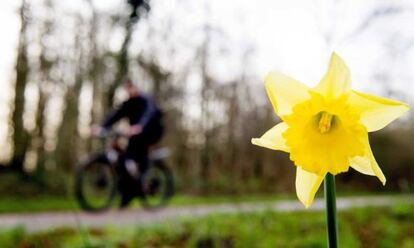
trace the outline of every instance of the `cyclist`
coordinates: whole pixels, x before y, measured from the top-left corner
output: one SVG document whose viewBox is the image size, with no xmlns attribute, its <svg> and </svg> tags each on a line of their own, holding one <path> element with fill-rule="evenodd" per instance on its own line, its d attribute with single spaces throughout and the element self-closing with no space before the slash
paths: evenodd
<svg viewBox="0 0 414 248">
<path fill-rule="evenodd" d="M 144 177 L 149 165 L 148 152 L 149 146 L 159 141 L 163 135 L 164 131 L 162 123 L 162 113 L 151 96 L 141 93 L 136 85 L 128 78 L 123 85 L 129 95 L 128 99 L 121 104 L 106 117 L 100 126 L 94 128 L 93 132 L 97 135 L 101 135 L 108 131 L 116 122 L 122 119 L 128 119 L 130 125 L 128 130 L 129 140 L 125 156 L 124 164 L 127 174 L 125 178 L 121 178 L 120 184 L 121 198 L 121 207 L 124 207 L 137 195 L 136 188 L 138 180 L 137 170 L 139 169 L 139 177 Z"/>
</svg>

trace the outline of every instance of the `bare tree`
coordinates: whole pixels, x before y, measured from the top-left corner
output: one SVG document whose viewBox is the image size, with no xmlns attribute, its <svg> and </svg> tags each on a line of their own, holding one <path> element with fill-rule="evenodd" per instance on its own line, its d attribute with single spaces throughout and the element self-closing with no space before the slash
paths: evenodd
<svg viewBox="0 0 414 248">
<path fill-rule="evenodd" d="M 85 68 L 85 61 L 84 40 L 85 37 L 81 37 L 79 33 L 75 37 L 75 47 L 73 48 L 76 52 L 76 56 L 72 62 L 74 66 L 74 83 L 71 85 L 67 85 L 67 89 L 64 98 L 65 105 L 61 122 L 57 135 L 58 140 L 56 147 L 56 162 L 59 167 L 67 171 L 71 170 L 77 161 L 79 138 L 78 128 L 79 112 L 79 98 L 86 73 Z M 80 27 L 84 21 L 79 15 L 76 20 Z"/>
<path fill-rule="evenodd" d="M 12 128 L 13 136 L 12 134 L 13 149 L 12 160 L 11 164 L 12 168 L 20 172 L 23 172 L 23 165 L 28 147 L 29 141 L 29 135 L 23 124 L 23 117 L 25 101 L 24 95 L 25 91 L 29 72 L 27 52 L 27 43 L 28 45 L 27 36 L 28 22 L 29 8 L 26 0 L 23 0 L 20 10 L 20 17 L 21 25 L 19 41 L 18 45 L 16 67 L 15 92 L 12 116 Z"/>
</svg>

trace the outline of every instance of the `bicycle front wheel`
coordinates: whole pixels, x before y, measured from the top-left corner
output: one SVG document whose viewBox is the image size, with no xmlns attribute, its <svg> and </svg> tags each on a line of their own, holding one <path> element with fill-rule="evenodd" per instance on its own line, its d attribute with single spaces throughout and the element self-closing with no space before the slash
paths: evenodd
<svg viewBox="0 0 414 248">
<path fill-rule="evenodd" d="M 114 201 L 117 191 L 117 177 L 112 165 L 109 162 L 103 154 L 90 159 L 84 163 L 80 165 L 77 171 L 75 185 L 75 195 L 82 209 L 89 211 L 102 211 L 110 207 Z"/>
</svg>

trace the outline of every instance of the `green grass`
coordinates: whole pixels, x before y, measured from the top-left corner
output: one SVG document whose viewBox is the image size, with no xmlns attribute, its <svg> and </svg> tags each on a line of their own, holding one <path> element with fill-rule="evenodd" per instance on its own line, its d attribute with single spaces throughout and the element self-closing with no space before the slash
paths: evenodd
<svg viewBox="0 0 414 248">
<path fill-rule="evenodd" d="M 0 198 L 0 213 L 16 213 L 33 212 L 56 211 L 62 211 L 78 209 L 78 205 L 73 199 L 69 198 L 45 196 L 33 198 L 29 197 L 16 197 Z"/>
<path fill-rule="evenodd" d="M 31 213 L 53 211 L 65 211 L 78 210 L 80 209 L 76 201 L 73 197 L 40 196 L 34 198 L 30 197 L 0 197 L 0 214 L 9 213 Z M 229 203 L 238 203 L 261 202 L 272 202 L 272 201 L 288 199 L 297 200 L 297 199 L 294 195 L 266 194 L 238 195 L 199 196 L 179 194 L 173 197 L 167 206 L 180 206 L 203 205 Z M 130 208 L 141 208 L 138 198 L 131 203 Z M 373 195 L 373 193 L 358 193 L 357 196 L 368 196 Z M 340 194 L 339 197 L 342 196 L 352 196 L 352 194 Z M 387 194 L 393 196 L 397 196 L 400 194 Z M 319 197 L 323 197 L 323 195 L 319 193 Z M 116 207 L 116 202 L 113 206 Z"/>
<path fill-rule="evenodd" d="M 81 248 L 89 247 L 110 248 L 120 247 L 129 248 L 153 248 L 162 247 L 177 248 L 194 247 L 229 248 L 306 247 L 326 247 L 325 217 L 323 212 L 276 213 L 269 211 L 246 214 L 217 214 L 199 218 L 189 218 L 136 227 L 119 229 L 109 227 L 81 231 L 73 229 L 58 229 L 50 231 L 29 234 L 21 228 L 0 231 L 0 247 L 27 247 L 58 248 L 62 247 Z M 385 248 L 392 247 L 409 248 L 414 247 L 414 206 L 400 205 L 392 208 L 370 208 L 350 210 L 339 213 L 339 237 L 340 247 L 374 247 Z"/>
<path fill-rule="evenodd" d="M 80 209 L 75 199 L 70 197 L 42 196 L 37 198 L 25 197 L 4 197 L 0 198 L 0 213 L 30 213 L 50 211 L 67 211 Z M 207 196 L 176 195 L 171 200 L 168 206 L 181 206 L 207 204 L 216 204 L 234 202 L 234 203 L 247 202 L 261 202 L 272 201 L 279 199 L 288 198 L 288 196 L 262 195 L 229 196 Z M 134 200 L 129 207 L 134 208 L 139 208 L 140 204 L 139 200 Z"/>
<path fill-rule="evenodd" d="M 78 210 L 80 209 L 74 197 L 39 196 L 33 197 L 0 197 L 0 214 L 9 213 L 31 213 L 51 211 L 65 211 Z M 287 199 L 298 200 L 294 195 L 283 194 L 285 195 L 277 194 L 262 194 L 240 195 L 235 195 L 199 196 L 179 194 L 174 196 L 169 203 L 168 206 L 180 206 L 203 205 L 229 203 L 269 202 Z M 371 193 L 368 193 L 343 194 L 339 194 L 338 197 L 345 196 L 347 197 L 352 196 L 371 196 L 375 194 Z M 138 199 L 131 202 L 130 208 L 141 208 L 140 203 Z M 401 194 L 392 193 L 386 194 L 381 193 L 381 195 L 397 196 Z M 318 196 L 323 197 L 323 192 L 319 192 Z M 115 208 L 117 203 L 113 204 Z"/>
</svg>

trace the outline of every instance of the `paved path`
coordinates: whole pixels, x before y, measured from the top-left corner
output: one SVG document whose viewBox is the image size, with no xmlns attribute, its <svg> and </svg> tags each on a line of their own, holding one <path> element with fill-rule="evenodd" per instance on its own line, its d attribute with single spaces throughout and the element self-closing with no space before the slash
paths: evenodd
<svg viewBox="0 0 414 248">
<path fill-rule="evenodd" d="M 205 205 L 178 207 L 169 207 L 155 211 L 148 211 L 141 209 L 132 209 L 119 211 L 115 210 L 99 214 L 92 214 L 78 211 L 68 212 L 54 212 L 30 214 L 4 214 L 0 215 L 0 228 L 11 228 L 19 225 L 23 226 L 29 231 L 38 231 L 45 230 L 57 227 L 99 227 L 108 225 L 122 227 L 141 224 L 141 225 L 184 217 L 199 217 L 214 213 L 242 213 L 269 210 L 280 212 L 309 211 L 320 211 L 324 209 L 324 203 L 323 199 L 317 199 L 311 208 L 307 210 L 296 200 L 282 200 L 273 202 L 251 203 L 233 203 L 210 205 Z M 390 206 L 403 203 L 408 204 L 414 204 L 414 195 L 401 195 L 397 196 L 372 196 L 350 197 L 338 198 L 337 203 L 337 208 L 341 210 L 352 208 L 374 206 L 381 207 L 386 206 Z"/>
</svg>

